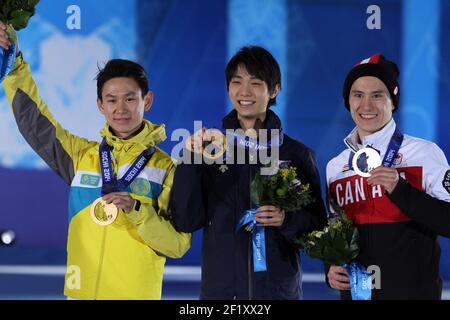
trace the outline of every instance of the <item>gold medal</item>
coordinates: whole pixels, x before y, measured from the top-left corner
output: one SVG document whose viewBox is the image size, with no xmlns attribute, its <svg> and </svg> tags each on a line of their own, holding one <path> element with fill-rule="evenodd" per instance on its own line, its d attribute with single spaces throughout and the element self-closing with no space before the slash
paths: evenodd
<svg viewBox="0 0 450 320">
<path fill-rule="evenodd" d="M 91 205 L 90 212 L 91 216 L 94 222 L 101 226 L 106 226 L 112 224 L 116 220 L 118 213 L 118 209 L 113 203 L 107 204 L 101 197 L 93 201 L 95 202 Z"/>
<path fill-rule="evenodd" d="M 186 148 L 192 152 L 202 153 L 204 157 L 212 160 L 216 160 L 222 157 L 227 150 L 227 141 L 226 137 L 220 130 L 216 129 L 202 129 L 198 131 L 186 141 Z M 202 146 L 195 145 L 193 137 L 201 137 L 202 141 Z"/>
<path fill-rule="evenodd" d="M 210 139 L 210 143 L 204 146 L 203 151 L 203 156 L 207 158 L 212 160 L 216 160 L 222 157 L 223 155 L 227 150 L 227 141 L 226 137 L 220 130 L 214 129 L 209 129 L 208 134 Z"/>
</svg>

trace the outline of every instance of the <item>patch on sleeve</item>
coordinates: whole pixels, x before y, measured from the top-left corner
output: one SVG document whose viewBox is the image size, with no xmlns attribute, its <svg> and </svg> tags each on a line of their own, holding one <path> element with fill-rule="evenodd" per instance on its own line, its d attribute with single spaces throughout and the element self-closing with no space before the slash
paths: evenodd
<svg viewBox="0 0 450 320">
<path fill-rule="evenodd" d="M 450 194 L 450 170 L 448 170 L 445 174 L 443 179 L 442 184 L 445 190 Z"/>
</svg>

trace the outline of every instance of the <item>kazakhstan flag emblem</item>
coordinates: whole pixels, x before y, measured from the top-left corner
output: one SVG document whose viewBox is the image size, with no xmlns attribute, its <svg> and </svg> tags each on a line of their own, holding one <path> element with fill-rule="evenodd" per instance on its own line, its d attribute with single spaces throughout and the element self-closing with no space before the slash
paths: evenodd
<svg viewBox="0 0 450 320">
<path fill-rule="evenodd" d="M 138 178 L 130 185 L 131 189 L 132 193 L 133 193 L 140 196 L 146 196 L 150 193 L 151 189 L 151 187 L 150 182 L 146 179 L 142 178 Z"/>
</svg>

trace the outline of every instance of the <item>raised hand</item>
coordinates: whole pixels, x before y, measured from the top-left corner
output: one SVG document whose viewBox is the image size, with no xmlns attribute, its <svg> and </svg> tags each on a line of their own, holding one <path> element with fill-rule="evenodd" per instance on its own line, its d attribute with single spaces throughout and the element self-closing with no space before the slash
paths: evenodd
<svg viewBox="0 0 450 320">
<path fill-rule="evenodd" d="M 8 50 L 11 44 L 7 32 L 7 27 L 4 23 L 0 21 L 0 47 L 1 47 L 6 50 Z"/>
</svg>

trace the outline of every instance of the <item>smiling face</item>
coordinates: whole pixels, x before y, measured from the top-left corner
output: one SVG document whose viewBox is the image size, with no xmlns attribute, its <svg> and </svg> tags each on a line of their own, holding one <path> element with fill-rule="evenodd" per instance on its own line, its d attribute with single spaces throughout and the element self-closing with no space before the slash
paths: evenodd
<svg viewBox="0 0 450 320">
<path fill-rule="evenodd" d="M 239 65 L 229 84 L 228 94 L 231 101 L 238 114 L 238 119 L 254 120 L 259 119 L 264 120 L 269 101 L 277 96 L 279 90 L 277 86 L 272 94 L 270 94 L 267 84 L 262 80 L 250 75 L 243 65 Z"/>
<path fill-rule="evenodd" d="M 120 77 L 109 79 L 104 85 L 102 91 L 102 99 L 97 99 L 98 108 L 103 114 L 113 133 L 120 138 L 128 138 L 134 135 L 140 128 L 142 124 L 144 112 L 149 110 L 153 101 L 153 93 L 149 91 L 143 98 L 142 92 L 139 86 L 133 78 Z"/>
<path fill-rule="evenodd" d="M 365 76 L 357 79 L 352 85 L 349 98 L 350 110 L 352 117 L 357 126 L 358 132 L 360 138 L 374 133 L 380 130 L 391 120 L 394 107 L 388 90 L 384 83 L 378 78 L 370 76 Z"/>
</svg>

